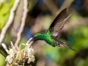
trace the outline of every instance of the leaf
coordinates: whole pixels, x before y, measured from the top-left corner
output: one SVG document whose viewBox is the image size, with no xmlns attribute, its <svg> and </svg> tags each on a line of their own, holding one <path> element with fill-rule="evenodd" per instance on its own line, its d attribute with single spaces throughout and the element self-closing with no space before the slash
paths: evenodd
<svg viewBox="0 0 88 66">
<path fill-rule="evenodd" d="M 6 23 L 8 19 L 10 12 L 11 9 L 14 3 L 14 0 L 9 0 L 9 3 L 8 0 L 4 1 L 4 2 L 0 4 L 0 29 L 2 29 Z"/>
</svg>

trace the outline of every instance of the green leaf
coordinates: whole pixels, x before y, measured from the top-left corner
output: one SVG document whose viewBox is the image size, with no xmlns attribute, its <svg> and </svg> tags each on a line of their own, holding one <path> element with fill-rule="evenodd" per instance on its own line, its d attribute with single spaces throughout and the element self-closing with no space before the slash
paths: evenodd
<svg viewBox="0 0 88 66">
<path fill-rule="evenodd" d="M 6 23 L 8 19 L 10 12 L 11 9 L 14 3 L 14 0 L 6 0 L 2 3 L 0 3 L 0 29 L 2 29 Z"/>
<path fill-rule="evenodd" d="M 3 55 L 1 53 L 0 55 L 0 66 L 5 66 L 5 59 Z"/>
</svg>

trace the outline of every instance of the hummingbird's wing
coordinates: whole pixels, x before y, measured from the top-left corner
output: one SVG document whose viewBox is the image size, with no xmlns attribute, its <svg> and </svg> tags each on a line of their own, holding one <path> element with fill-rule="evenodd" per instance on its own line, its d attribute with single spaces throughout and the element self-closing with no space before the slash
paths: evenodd
<svg viewBox="0 0 88 66">
<path fill-rule="evenodd" d="M 58 46 L 63 46 L 70 49 L 74 51 L 77 51 L 65 43 L 60 41 L 57 42 L 59 43 L 55 45 Z"/>
<path fill-rule="evenodd" d="M 67 8 L 66 8 L 62 10 L 56 17 L 51 24 L 49 28 L 51 32 L 51 36 L 54 38 L 56 38 L 59 34 L 61 31 L 61 30 L 65 24 L 67 20 L 71 17 L 72 14 L 69 14 L 67 10 Z"/>
</svg>

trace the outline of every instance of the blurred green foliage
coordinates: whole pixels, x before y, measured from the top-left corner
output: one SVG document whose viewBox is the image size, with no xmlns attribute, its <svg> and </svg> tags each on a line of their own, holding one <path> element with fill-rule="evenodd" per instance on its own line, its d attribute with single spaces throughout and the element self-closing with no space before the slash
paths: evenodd
<svg viewBox="0 0 88 66">
<path fill-rule="evenodd" d="M 88 49 L 88 44 L 87 46 L 88 42 L 88 26 L 83 26 L 75 28 L 69 32 L 69 34 L 72 38 L 74 42 L 73 43 L 75 47 L 75 48 L 79 49 L 83 47 L 87 47 Z"/>
<path fill-rule="evenodd" d="M 1 53 L 0 56 L 0 66 L 5 66 L 5 58 Z"/>
<path fill-rule="evenodd" d="M 30 3 L 28 5 L 28 9 L 29 11 L 32 10 L 32 9 L 35 5 L 37 2 L 37 0 L 31 0 L 27 3 Z"/>
<path fill-rule="evenodd" d="M 0 29 L 2 29 L 2 28 L 5 24 L 8 19 L 10 12 L 10 10 L 14 2 L 14 0 L 4 0 L 4 2 L 0 2 Z"/>
</svg>

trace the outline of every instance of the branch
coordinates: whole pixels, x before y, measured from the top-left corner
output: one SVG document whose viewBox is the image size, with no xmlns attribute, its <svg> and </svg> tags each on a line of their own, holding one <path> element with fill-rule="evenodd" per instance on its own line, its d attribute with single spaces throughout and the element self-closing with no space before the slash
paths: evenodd
<svg viewBox="0 0 88 66">
<path fill-rule="evenodd" d="M 23 9 L 24 9 L 22 20 L 21 26 L 19 32 L 17 34 L 17 39 L 15 43 L 16 48 L 17 47 L 19 42 L 21 38 L 21 34 L 23 31 L 25 25 L 25 21 L 27 16 L 28 8 L 27 9 L 28 3 L 28 1 L 26 0 L 24 0 L 24 5 Z"/>
<path fill-rule="evenodd" d="M 65 8 L 69 8 L 73 2 L 75 0 L 65 0 L 60 9 L 63 10 Z"/>
<path fill-rule="evenodd" d="M 0 46 L 5 37 L 5 35 L 8 29 L 12 23 L 14 18 L 15 12 L 19 3 L 19 0 L 15 0 L 15 2 L 10 12 L 10 15 L 8 20 L 6 24 L 2 29 L 0 37 Z"/>
<path fill-rule="evenodd" d="M 53 15 L 55 15 L 55 11 L 56 13 L 58 9 L 57 7 L 53 2 L 52 0 L 44 0 L 44 2 Z"/>
<path fill-rule="evenodd" d="M 23 7 L 24 3 L 23 0 L 20 0 L 20 2 L 15 14 L 15 15 L 12 27 L 11 28 L 11 33 L 12 41 L 16 41 L 17 34 L 19 25 L 20 25 L 20 23 L 22 20 L 23 11 Z"/>
<path fill-rule="evenodd" d="M 55 16 L 63 10 L 63 9 L 68 8 L 69 8 L 74 0 L 65 0 L 61 7 L 60 6 L 60 10 L 59 8 L 57 12 L 55 12 Z"/>
</svg>

